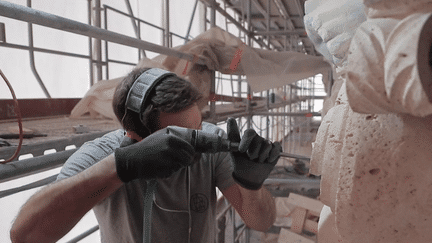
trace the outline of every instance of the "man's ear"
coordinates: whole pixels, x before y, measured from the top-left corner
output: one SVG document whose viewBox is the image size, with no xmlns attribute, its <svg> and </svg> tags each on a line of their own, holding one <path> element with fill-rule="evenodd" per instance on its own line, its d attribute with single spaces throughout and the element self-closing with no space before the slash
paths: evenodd
<svg viewBox="0 0 432 243">
<path fill-rule="evenodd" d="M 126 136 L 134 140 L 138 141 L 138 142 L 142 140 L 142 139 L 139 135 L 132 131 L 126 131 Z"/>
</svg>

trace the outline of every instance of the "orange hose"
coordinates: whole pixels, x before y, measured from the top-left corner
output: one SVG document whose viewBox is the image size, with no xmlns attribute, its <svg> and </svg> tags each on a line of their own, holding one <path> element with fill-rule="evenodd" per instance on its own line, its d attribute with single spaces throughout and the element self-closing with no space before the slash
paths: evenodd
<svg viewBox="0 0 432 243">
<path fill-rule="evenodd" d="M 15 111 L 17 115 L 17 117 L 19 128 L 19 143 L 17 148 L 13 156 L 7 160 L 0 162 L 2 164 L 7 163 L 12 161 L 18 156 L 21 149 L 24 135 L 23 133 L 22 124 L 22 119 L 19 106 L 18 101 L 16 97 L 13 89 L 6 77 L 0 69 L 0 74 L 10 90 L 15 104 Z"/>
</svg>

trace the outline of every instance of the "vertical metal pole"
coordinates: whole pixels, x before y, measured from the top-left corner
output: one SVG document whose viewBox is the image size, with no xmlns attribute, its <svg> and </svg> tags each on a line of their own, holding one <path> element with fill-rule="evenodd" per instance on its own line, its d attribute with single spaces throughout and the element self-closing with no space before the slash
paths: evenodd
<svg viewBox="0 0 432 243">
<path fill-rule="evenodd" d="M 210 96 L 211 98 L 210 103 L 210 107 L 211 121 L 214 122 L 215 115 L 216 111 L 215 102 L 215 98 L 214 100 L 215 94 L 216 83 L 215 76 L 215 71 L 212 71 L 211 77 Z M 216 0 L 212 0 L 210 16 L 210 21 L 211 27 L 215 27 L 216 25 L 216 11 L 214 7 L 215 3 L 216 5 Z"/>
<path fill-rule="evenodd" d="M 249 83 L 247 86 L 247 105 L 246 110 L 248 114 L 247 119 L 247 129 L 249 129 L 252 127 L 252 123 L 251 121 L 252 117 L 251 104 L 252 94 L 251 89 Z M 247 11 L 248 29 L 248 33 L 249 33 L 253 32 L 252 31 L 251 24 L 251 0 L 248 0 L 247 3 Z M 252 46 L 251 38 L 252 37 L 248 34 L 247 39 L 247 42 L 248 46 Z"/>
<path fill-rule="evenodd" d="M 304 126 L 304 122 L 301 122 L 302 126 L 301 128 L 300 125 L 301 124 L 298 124 L 300 133 L 299 146 L 302 146 L 304 138 L 304 135 L 302 127 Z M 305 79 L 302 79 L 301 82 L 302 92 L 302 96 L 303 98 L 306 94 L 306 88 Z M 301 111 L 303 111 L 307 110 L 307 101 L 303 102 L 302 103 Z M 305 120 L 306 122 L 308 121 L 306 120 Z M 299 118 L 298 120 L 300 120 Z M 300 123 L 299 121 L 298 123 Z"/>
<path fill-rule="evenodd" d="M 171 47 L 173 46 L 173 41 L 172 34 L 170 31 L 169 38 L 169 44 L 170 42 L 169 47 Z"/>
<path fill-rule="evenodd" d="M 266 137 L 267 141 L 269 139 L 270 125 L 270 118 L 268 114 L 266 117 Z M 266 109 L 269 113 L 270 110 L 269 106 L 270 100 L 270 90 L 267 90 L 267 94 Z"/>
<path fill-rule="evenodd" d="M 200 33 L 205 32 L 207 28 L 207 7 L 203 2 L 199 1 L 198 5 L 199 9 L 199 19 L 200 29 Z"/>
<path fill-rule="evenodd" d="M 237 95 L 240 99 L 242 96 L 242 79 L 241 75 L 238 75 L 237 90 L 238 91 Z M 240 116 L 238 124 L 239 128 L 243 127 L 242 126 L 242 119 Z"/>
<path fill-rule="evenodd" d="M 229 31 L 229 29 L 228 25 L 229 21 L 228 18 L 225 18 L 225 30 L 228 31 Z M 225 12 L 227 9 L 227 2 L 225 1 L 223 1 L 224 7 L 223 8 Z"/>
<path fill-rule="evenodd" d="M 312 86 L 313 86 L 312 80 L 308 78 L 309 96 L 310 97 L 308 101 L 309 101 L 308 112 L 312 112 L 312 104 L 313 90 Z M 311 129 L 311 125 L 312 117 L 307 117 L 307 137 L 308 141 L 310 139 Z"/>
<path fill-rule="evenodd" d="M 31 69 L 41 88 L 47 98 L 51 98 L 51 97 L 41 78 L 38 73 L 35 65 L 34 50 L 33 36 L 33 32 L 32 23 L 29 22 L 28 25 L 28 35 L 29 47 L 29 51 L 30 63 Z M 31 0 L 27 0 L 27 7 L 31 8 L 32 6 Z"/>
<path fill-rule="evenodd" d="M 109 77 L 109 64 L 108 45 L 109 44 L 108 41 L 104 41 L 105 43 L 105 49 L 106 67 L 106 78 L 108 81 Z M 108 29 L 108 13 L 107 8 L 104 8 L 104 27 L 107 31 Z"/>
<path fill-rule="evenodd" d="M 96 65 L 97 77 L 97 81 L 99 81 L 103 79 L 102 72 L 102 43 L 101 39 L 97 39 L 95 40 L 96 58 Z M 95 26 L 99 28 L 101 28 L 101 1 L 99 0 L 95 0 L 95 8 L 94 6 L 95 14 Z"/>
<path fill-rule="evenodd" d="M 138 61 L 141 60 L 141 52 L 144 58 L 145 57 L 146 57 L 145 51 L 142 48 L 139 52 L 138 50 Z M 141 25 L 139 20 L 137 24 L 138 30 L 138 38 L 141 39 Z"/>
<path fill-rule="evenodd" d="M 271 5 L 270 7 L 271 1 L 269 0 L 267 0 L 267 7 L 266 11 L 267 9 L 266 24 L 266 29 L 268 33 L 270 30 L 270 16 L 271 14 L 270 15 L 271 10 L 270 9 Z M 270 37 L 269 35 L 265 36 L 267 37 L 268 44 L 270 47 Z"/>
<path fill-rule="evenodd" d="M 133 24 L 135 34 L 138 39 L 142 39 L 140 37 L 140 22 L 138 21 L 137 20 L 138 24 L 136 22 L 133 18 L 131 18 L 132 26 Z M 134 17 L 133 11 L 129 0 L 125 0 L 125 2 L 130 16 Z M 146 57 L 146 54 L 144 50 L 140 48 L 139 53 L 142 53 L 143 56 Z M 139 58 L 140 60 L 140 55 Z"/>
<path fill-rule="evenodd" d="M 274 140 L 274 131 L 275 121 L 275 117 L 273 116 L 271 116 L 271 125 L 270 127 L 271 131 L 270 140 Z M 274 112 L 274 109 L 271 109 L 270 111 L 271 113 Z M 273 88 L 272 90 L 271 88 L 271 92 L 274 92 Z"/>
<path fill-rule="evenodd" d="M 197 7 L 199 1 L 197 0 L 196 0 L 194 5 L 193 10 L 189 24 L 187 32 L 185 38 L 185 45 L 188 42 L 191 29 L 194 17 Z"/>
<path fill-rule="evenodd" d="M 259 126 L 260 130 L 259 134 L 260 134 L 261 137 L 262 135 L 263 130 L 262 127 L 263 127 L 262 124 L 262 120 L 263 116 L 259 116 L 260 122 Z M 263 90 L 260 94 L 261 98 L 264 97 L 264 93 Z"/>
<path fill-rule="evenodd" d="M 94 82 L 93 65 L 93 60 L 92 39 L 93 38 L 89 37 L 89 70 L 90 86 L 93 86 Z M 88 0 L 88 25 L 92 25 L 92 0 Z"/>
<path fill-rule="evenodd" d="M 281 117 L 282 121 L 282 147 L 283 151 L 285 147 L 285 134 L 286 130 L 285 132 L 286 122 L 286 117 L 282 116 L 284 117 Z M 285 84 L 283 87 L 284 100 L 283 103 L 284 101 L 283 111 L 285 114 L 286 110 L 286 91 L 287 87 Z"/>
<path fill-rule="evenodd" d="M 240 99 L 242 96 L 242 79 L 241 75 L 238 75 L 237 78 L 238 78 L 237 87 L 237 95 Z M 242 124 L 242 117 L 241 117 L 239 118 L 238 119 L 238 125 L 240 129 L 243 127 Z M 239 17 L 239 21 L 243 27 L 244 23 L 244 19 L 242 14 L 242 17 Z M 241 4 L 241 13 L 244 13 L 244 1 L 242 1 Z M 239 28 L 238 30 L 238 35 L 241 39 L 243 37 L 241 37 L 243 33 Z"/>
<path fill-rule="evenodd" d="M 313 76 L 312 79 L 313 80 L 312 87 L 312 95 L 313 97 L 317 96 L 315 94 L 315 88 L 316 84 L 315 79 L 316 76 Z M 316 112 L 314 111 L 315 105 L 315 99 L 314 97 L 312 104 L 312 112 Z"/>
<path fill-rule="evenodd" d="M 287 45 L 287 37 L 288 36 L 284 35 L 284 51 L 287 51 L 288 50 Z M 285 19 L 284 20 L 284 30 L 287 31 L 287 21 L 289 20 Z M 291 51 L 291 48 L 290 49 Z"/>
<path fill-rule="evenodd" d="M 163 3 L 162 8 L 163 6 L 163 17 L 164 33 L 164 39 L 163 43 L 165 47 L 170 47 L 170 27 L 169 8 L 169 0 L 164 0 Z"/>
<path fill-rule="evenodd" d="M 290 153 L 294 151 L 290 150 L 292 149 L 292 143 L 294 142 L 292 142 L 294 131 L 292 124 L 292 116 L 290 116 L 289 119 L 290 134 L 289 151 Z M 289 111 L 291 114 L 292 110 L 292 106 L 293 94 L 293 86 L 290 86 L 290 100 Z M 295 86 L 295 83 L 294 84 Z"/>
<path fill-rule="evenodd" d="M 215 27 L 216 25 L 216 12 L 215 5 L 217 4 L 216 1 L 217 0 L 211 0 L 212 3 L 211 6 L 210 19 L 210 23 L 211 27 Z"/>
</svg>

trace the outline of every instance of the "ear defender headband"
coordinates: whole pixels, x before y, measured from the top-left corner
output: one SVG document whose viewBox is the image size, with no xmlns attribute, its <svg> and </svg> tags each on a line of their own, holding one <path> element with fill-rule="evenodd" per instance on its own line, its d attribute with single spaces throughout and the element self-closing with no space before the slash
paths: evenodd
<svg viewBox="0 0 432 243">
<path fill-rule="evenodd" d="M 177 76 L 173 73 L 162 69 L 156 68 L 151 68 L 140 75 L 134 82 L 131 88 L 128 93 L 125 106 L 125 117 L 128 110 L 138 113 L 142 124 L 143 122 L 142 114 L 148 104 L 148 99 L 150 94 L 153 90 L 165 77 L 172 76 Z"/>
</svg>

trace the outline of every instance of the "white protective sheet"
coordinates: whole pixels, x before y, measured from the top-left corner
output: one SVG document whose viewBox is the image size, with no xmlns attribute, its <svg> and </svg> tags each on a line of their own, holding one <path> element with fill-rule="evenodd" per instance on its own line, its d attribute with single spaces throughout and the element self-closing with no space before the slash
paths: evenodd
<svg viewBox="0 0 432 243">
<path fill-rule="evenodd" d="M 160 55 L 151 60 L 145 58 L 140 61 L 138 67 L 158 67 L 174 72 L 178 75 L 192 82 L 203 93 L 204 99 L 199 105 L 202 109 L 207 103 L 209 97 L 211 72 L 213 70 L 226 74 L 246 75 L 253 92 L 257 92 L 282 86 L 321 73 L 323 74 L 323 82 L 327 85 L 331 65 L 321 57 L 307 55 L 296 52 L 278 52 L 258 49 L 249 47 L 243 44 L 240 39 L 218 27 L 214 27 L 182 46 L 174 48 L 182 52 L 192 54 L 205 60 L 205 65 L 200 65 L 175 57 Z M 89 112 L 93 115 L 99 115 L 115 119 L 111 106 L 112 97 L 116 84 L 121 81 L 122 77 L 99 82 L 87 92 L 85 96 L 71 112 L 71 117 L 79 117 Z"/>
</svg>

